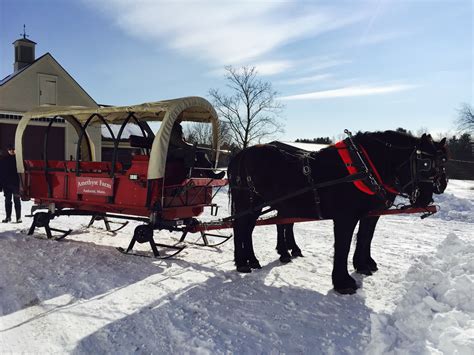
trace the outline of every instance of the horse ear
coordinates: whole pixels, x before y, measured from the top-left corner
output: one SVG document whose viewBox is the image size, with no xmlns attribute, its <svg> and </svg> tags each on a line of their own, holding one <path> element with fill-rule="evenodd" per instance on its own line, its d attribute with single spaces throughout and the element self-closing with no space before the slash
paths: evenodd
<svg viewBox="0 0 474 355">
<path fill-rule="evenodd" d="M 426 133 L 423 133 L 421 137 L 419 137 L 423 140 L 426 139 Z"/>
<path fill-rule="evenodd" d="M 439 144 L 442 146 L 444 146 L 446 143 L 446 137 L 442 138 L 442 139 Z"/>
</svg>

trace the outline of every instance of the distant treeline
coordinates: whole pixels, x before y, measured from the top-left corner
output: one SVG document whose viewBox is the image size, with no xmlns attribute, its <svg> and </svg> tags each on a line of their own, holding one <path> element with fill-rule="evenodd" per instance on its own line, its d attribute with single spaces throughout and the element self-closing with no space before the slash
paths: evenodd
<svg viewBox="0 0 474 355">
<path fill-rule="evenodd" d="M 471 140 L 470 134 L 464 132 L 459 138 L 455 136 L 448 139 L 448 145 L 451 159 L 471 161 L 474 161 L 474 144 Z"/>
<path fill-rule="evenodd" d="M 468 133 L 462 133 L 459 137 L 455 135 L 451 137 L 447 137 L 447 143 L 449 151 L 450 159 L 457 160 L 474 161 L 474 144 L 471 140 L 471 135 Z M 411 131 L 399 127 L 396 131 L 405 133 L 411 135 L 413 135 Z"/>
</svg>

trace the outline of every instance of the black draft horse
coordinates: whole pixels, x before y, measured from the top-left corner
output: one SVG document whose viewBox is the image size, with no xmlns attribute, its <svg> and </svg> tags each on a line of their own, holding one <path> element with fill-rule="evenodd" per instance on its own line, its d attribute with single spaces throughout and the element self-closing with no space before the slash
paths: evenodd
<svg viewBox="0 0 474 355">
<path fill-rule="evenodd" d="M 334 223 L 334 257 L 332 279 L 334 289 L 341 294 L 352 294 L 359 288 L 347 269 L 347 260 L 354 229 L 360 220 L 354 263 L 358 271 L 366 274 L 377 269 L 377 265 L 370 255 L 370 244 L 378 217 L 365 217 L 369 211 L 387 208 L 398 194 L 408 196 L 413 206 L 427 206 L 432 200 L 432 194 L 443 188 L 441 184 L 446 156 L 438 147 L 444 145 L 445 139 L 436 144 L 428 134 L 418 138 L 394 131 L 359 133 L 341 146 L 336 144 L 317 152 L 307 154 L 302 157 L 287 153 L 273 145 L 259 145 L 242 150 L 231 160 L 228 170 L 234 220 L 234 255 L 237 272 L 250 272 L 254 268 L 262 268 L 253 250 L 252 232 L 265 204 L 278 211 L 278 216 L 284 218 L 298 217 L 320 219 L 332 219 Z M 348 166 L 356 167 L 369 161 L 368 173 L 356 182 L 349 180 Z M 342 148 L 353 156 L 364 156 L 361 160 L 350 163 L 343 160 Z M 373 191 L 361 191 L 360 184 Z M 294 252 L 299 250 L 295 244 Z"/>
<path fill-rule="evenodd" d="M 369 276 L 379 269 L 377 264 L 371 256 L 371 245 L 377 223 L 380 217 L 378 216 L 364 217 L 360 219 L 357 237 L 356 251 L 354 252 L 353 265 L 357 273 L 363 274 Z M 290 262 L 292 258 L 303 256 L 301 250 L 296 242 L 293 229 L 294 223 L 287 224 L 277 224 L 277 244 L 276 249 L 280 257 L 280 262 L 285 263 Z M 446 144 L 446 139 L 443 139 L 439 142 L 433 142 L 437 148 L 438 166 L 438 173 L 433 180 L 433 192 L 436 194 L 443 194 L 447 186 L 448 181 L 444 166 L 447 161 L 448 153 Z M 389 193 L 387 196 L 391 204 L 395 200 L 396 194 Z M 300 150 L 300 152 L 311 153 L 308 151 Z"/>
</svg>

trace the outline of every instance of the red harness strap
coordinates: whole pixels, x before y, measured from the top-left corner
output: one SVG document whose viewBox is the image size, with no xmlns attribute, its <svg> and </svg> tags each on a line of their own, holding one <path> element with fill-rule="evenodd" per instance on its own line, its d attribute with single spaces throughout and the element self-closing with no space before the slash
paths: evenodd
<svg viewBox="0 0 474 355">
<path fill-rule="evenodd" d="M 347 147 L 346 141 L 340 141 L 335 144 L 335 146 L 350 175 L 358 173 L 357 168 L 354 166 L 353 161 Z M 398 194 L 398 191 L 383 182 L 375 166 L 368 155 L 364 148 L 360 145 L 360 149 L 369 165 L 375 175 L 375 177 L 379 183 L 381 185 L 388 191 L 394 194 Z M 371 189 L 361 180 L 357 180 L 353 182 L 356 187 L 361 191 L 367 194 L 371 195 L 375 195 L 377 193 Z"/>
</svg>

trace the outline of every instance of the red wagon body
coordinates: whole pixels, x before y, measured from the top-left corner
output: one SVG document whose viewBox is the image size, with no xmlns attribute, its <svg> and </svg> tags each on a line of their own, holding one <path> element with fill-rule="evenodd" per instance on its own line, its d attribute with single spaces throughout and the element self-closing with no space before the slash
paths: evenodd
<svg viewBox="0 0 474 355">
<path fill-rule="evenodd" d="M 203 212 L 204 207 L 212 205 L 213 188 L 227 185 L 227 179 L 215 180 L 207 178 L 185 178 L 183 171 L 183 167 L 176 164 L 168 164 L 166 174 L 167 178 L 151 181 L 147 179 L 148 156 L 137 155 L 133 157 L 130 169 L 124 170 L 121 163 L 116 163 L 114 178 L 110 178 L 111 162 L 80 162 L 79 167 L 81 172 L 79 177 L 76 172 L 76 161 L 49 161 L 47 171 L 45 167 L 45 162 L 40 160 L 25 160 L 24 187 L 23 196 L 34 200 L 37 205 L 55 204 L 55 208 L 63 209 L 70 208 L 93 212 L 105 212 L 138 216 L 149 217 L 153 206 L 162 203 L 159 217 L 166 220 L 183 219 L 199 216 Z"/>
</svg>

